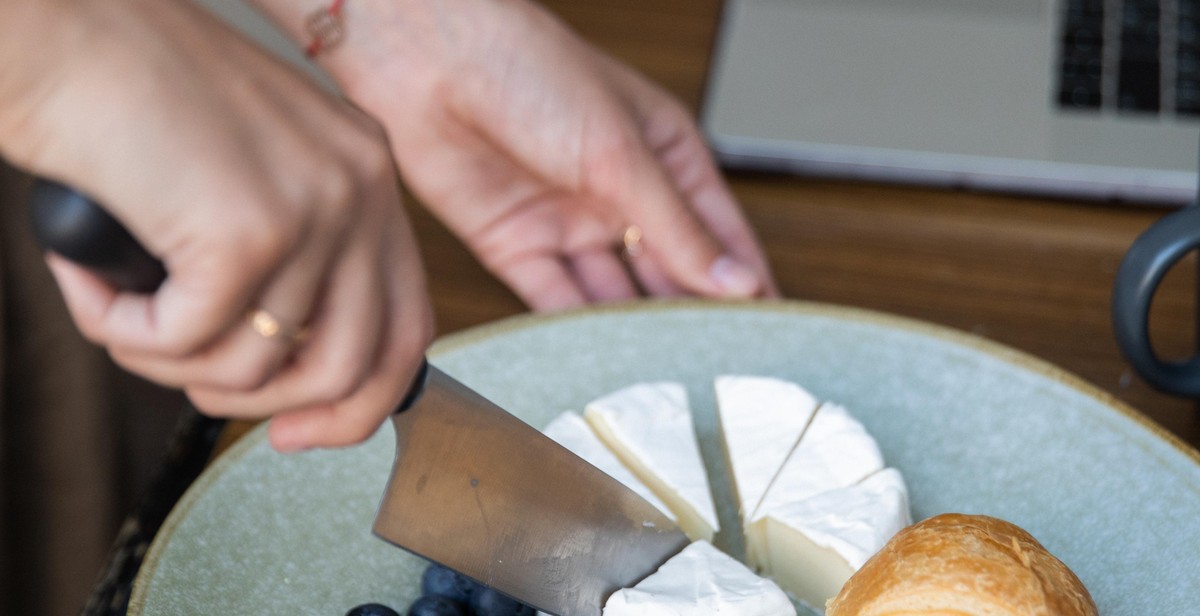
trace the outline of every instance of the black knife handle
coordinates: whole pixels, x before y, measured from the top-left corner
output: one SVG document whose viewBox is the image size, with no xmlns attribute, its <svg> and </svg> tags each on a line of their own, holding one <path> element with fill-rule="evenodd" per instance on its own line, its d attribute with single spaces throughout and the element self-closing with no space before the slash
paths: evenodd
<svg viewBox="0 0 1200 616">
<path fill-rule="evenodd" d="M 163 264 L 146 250 L 131 233 L 94 200 L 70 187 L 40 178 L 35 183 L 30 200 L 30 215 L 35 235 L 43 247 L 87 268 L 118 290 L 152 294 L 168 276 Z M 423 393 L 428 371 L 428 361 L 423 358 L 418 372 L 405 397 L 395 412 L 400 413 L 412 406 Z"/>
<path fill-rule="evenodd" d="M 31 195 L 30 214 L 35 235 L 43 247 L 89 269 L 117 289 L 142 293 L 153 293 L 166 277 L 166 271 L 161 262 L 153 256 L 111 215 L 87 196 L 62 184 L 40 179 L 36 181 Z"/>
</svg>

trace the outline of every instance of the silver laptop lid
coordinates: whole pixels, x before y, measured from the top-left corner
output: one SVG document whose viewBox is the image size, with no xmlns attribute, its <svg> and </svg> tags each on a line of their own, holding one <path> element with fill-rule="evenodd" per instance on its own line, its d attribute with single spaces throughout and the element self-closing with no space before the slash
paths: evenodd
<svg viewBox="0 0 1200 616">
<path fill-rule="evenodd" d="M 1200 120 L 1175 112 L 1117 112 L 1117 104 L 1063 110 L 1060 89 L 1070 86 L 1060 75 L 1066 1 L 1114 3 L 1107 0 L 726 0 L 701 120 L 718 156 L 728 165 L 838 176 L 913 182 L 1078 197 L 1181 204 L 1190 201 L 1196 192 Z M 1096 70 L 1103 99 L 1116 103 L 1113 69 Z M 1114 54 L 1112 44 L 1101 46 L 1101 53 Z"/>
</svg>

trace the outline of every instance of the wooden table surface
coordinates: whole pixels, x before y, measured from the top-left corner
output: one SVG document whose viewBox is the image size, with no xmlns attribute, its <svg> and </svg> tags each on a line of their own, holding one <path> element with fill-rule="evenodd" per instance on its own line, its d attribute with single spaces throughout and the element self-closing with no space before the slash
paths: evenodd
<svg viewBox="0 0 1200 616">
<path fill-rule="evenodd" d="M 1135 237 L 1166 212 L 1161 209 L 1048 200 L 924 188 L 827 181 L 777 175 L 732 173 L 726 175 L 765 245 L 785 297 L 875 309 L 961 329 L 1015 347 L 1065 368 L 1135 407 L 1194 447 L 1200 447 L 1200 411 L 1196 403 L 1157 392 L 1133 374 L 1115 346 L 1109 315 L 1112 281 L 1122 255 Z M 588 40 L 637 68 L 698 110 L 720 6 L 719 0 L 610 0 L 603 2 L 543 0 Z M 416 213 L 416 222 L 427 260 L 441 334 L 523 312 L 520 302 L 475 262 L 460 244 L 427 214 Z M 1193 353 L 1196 335 L 1194 266 L 1189 262 L 1170 274 L 1152 309 L 1152 336 L 1161 355 L 1179 359 Z"/>
</svg>

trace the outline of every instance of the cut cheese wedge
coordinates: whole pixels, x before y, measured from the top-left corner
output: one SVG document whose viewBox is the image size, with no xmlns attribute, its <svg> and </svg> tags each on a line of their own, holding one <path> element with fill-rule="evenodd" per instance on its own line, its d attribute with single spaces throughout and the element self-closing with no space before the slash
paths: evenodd
<svg viewBox="0 0 1200 616">
<path fill-rule="evenodd" d="M 570 451 L 635 492 L 675 522 L 676 518 L 669 508 L 612 453 L 595 434 L 583 417 L 571 410 L 562 414 L 545 427 L 543 433 Z"/>
<path fill-rule="evenodd" d="M 727 375 L 716 378 L 714 385 L 718 414 L 733 491 L 744 527 L 750 523 L 752 515 L 763 498 L 771 482 L 799 441 L 818 406 L 817 400 L 808 392 L 796 384 L 776 378 L 755 376 Z"/>
<path fill-rule="evenodd" d="M 820 407 L 801 440 L 781 468 L 751 518 L 752 523 L 763 517 L 774 507 L 804 499 L 826 491 L 851 485 L 884 467 L 883 457 L 874 438 L 868 433 L 864 426 L 843 407 L 829 402 Z"/>
<path fill-rule="evenodd" d="M 884 467 L 882 455 L 875 441 L 861 424 L 842 407 L 831 403 L 826 403 L 819 408 L 797 446 L 775 475 L 773 481 L 746 526 L 745 536 L 747 562 L 760 571 L 763 567 L 766 554 L 762 548 L 766 540 L 763 519 L 773 508 L 797 502 L 827 491 L 851 485 Z"/>
<path fill-rule="evenodd" d="M 889 468 L 873 474 L 857 484 L 824 492 L 806 499 L 773 507 L 761 521 L 765 538 L 760 561 L 760 571 L 771 578 L 796 598 L 813 607 L 823 608 L 826 601 L 836 596 L 848 579 L 898 532 L 911 523 L 906 486 L 900 472 Z"/>
<path fill-rule="evenodd" d="M 781 589 L 771 581 L 756 575 L 739 562 L 721 552 L 706 541 L 696 541 L 664 564 L 657 571 L 632 588 L 619 590 L 608 599 L 603 610 L 603 616 L 711 616 L 725 614 L 732 616 L 796 616 L 795 608 Z"/>
<path fill-rule="evenodd" d="M 662 382 L 633 385 L 598 399 L 587 405 L 584 416 L 600 438 L 626 466 L 660 498 L 674 514 L 681 528 L 690 539 L 711 541 L 719 525 L 707 475 L 696 437 L 685 389 L 679 383 Z"/>
</svg>

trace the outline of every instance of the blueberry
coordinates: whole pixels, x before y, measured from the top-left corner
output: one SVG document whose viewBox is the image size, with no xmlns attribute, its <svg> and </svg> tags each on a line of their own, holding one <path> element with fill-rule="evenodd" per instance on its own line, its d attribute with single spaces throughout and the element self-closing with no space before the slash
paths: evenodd
<svg viewBox="0 0 1200 616">
<path fill-rule="evenodd" d="M 370 603 L 357 606 L 348 611 L 345 616 L 400 616 L 399 613 L 389 607 L 375 603 Z"/>
<path fill-rule="evenodd" d="M 408 612 L 408 616 L 470 616 L 469 609 L 462 603 L 440 596 L 426 594 L 413 603 Z"/>
<path fill-rule="evenodd" d="M 483 588 L 479 584 L 457 572 L 444 566 L 433 564 L 428 567 L 423 574 L 421 587 L 423 595 L 434 595 L 443 597 L 466 604 L 470 603 L 472 596 Z"/>
<path fill-rule="evenodd" d="M 474 594 L 471 601 L 471 607 L 474 611 L 475 616 L 536 616 L 536 611 L 532 607 L 522 604 L 491 588 L 483 588 Z"/>
</svg>

